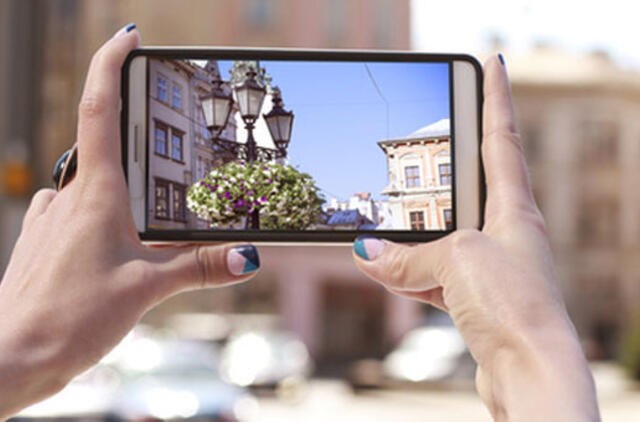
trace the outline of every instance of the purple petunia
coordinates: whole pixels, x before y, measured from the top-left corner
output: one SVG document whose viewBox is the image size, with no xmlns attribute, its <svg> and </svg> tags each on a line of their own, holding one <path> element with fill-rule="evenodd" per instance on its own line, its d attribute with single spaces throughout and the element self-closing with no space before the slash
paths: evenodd
<svg viewBox="0 0 640 422">
<path fill-rule="evenodd" d="M 272 179 L 268 179 L 268 184 L 270 184 L 274 181 Z"/>
<path fill-rule="evenodd" d="M 231 199 L 232 197 L 230 193 L 229 192 L 225 192 L 224 195 L 227 199 Z"/>
<path fill-rule="evenodd" d="M 246 205 L 245 201 L 242 199 L 241 199 L 236 202 L 236 206 L 241 207 Z"/>
<path fill-rule="evenodd" d="M 260 201 L 264 203 L 265 202 L 267 202 L 267 198 L 264 196 L 263 195 L 260 199 Z"/>
</svg>

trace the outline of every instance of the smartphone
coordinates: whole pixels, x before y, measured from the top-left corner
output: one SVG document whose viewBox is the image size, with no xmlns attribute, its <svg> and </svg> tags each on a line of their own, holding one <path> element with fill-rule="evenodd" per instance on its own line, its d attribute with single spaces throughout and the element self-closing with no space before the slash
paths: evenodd
<svg viewBox="0 0 640 422">
<path fill-rule="evenodd" d="M 130 53 L 122 69 L 122 158 L 129 191 L 131 211 L 140 237 L 145 242 L 192 242 L 233 241 L 315 243 L 347 243 L 362 233 L 401 242 L 422 242 L 436 239 L 460 228 L 481 228 L 484 203 L 484 184 L 480 155 L 482 87 L 481 65 L 469 55 L 396 52 L 213 48 L 141 48 Z"/>
</svg>

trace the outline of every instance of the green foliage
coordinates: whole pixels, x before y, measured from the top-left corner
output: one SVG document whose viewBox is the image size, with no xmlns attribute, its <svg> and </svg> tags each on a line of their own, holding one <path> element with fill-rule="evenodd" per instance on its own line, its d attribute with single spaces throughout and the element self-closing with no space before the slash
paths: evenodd
<svg viewBox="0 0 640 422">
<path fill-rule="evenodd" d="M 621 357 L 622 363 L 629 375 L 634 379 L 640 381 L 640 313 L 638 313 L 634 319 L 630 323 L 623 336 L 621 352 Z"/>
<path fill-rule="evenodd" d="M 255 210 L 259 212 L 261 229 L 302 230 L 319 221 L 323 202 L 313 179 L 310 175 L 300 172 L 290 165 L 236 162 L 232 162 L 222 167 L 212 170 L 208 176 L 192 185 L 187 196 L 187 205 L 190 210 L 197 214 L 200 218 L 211 222 L 212 227 L 218 227 L 238 224 Z"/>
</svg>

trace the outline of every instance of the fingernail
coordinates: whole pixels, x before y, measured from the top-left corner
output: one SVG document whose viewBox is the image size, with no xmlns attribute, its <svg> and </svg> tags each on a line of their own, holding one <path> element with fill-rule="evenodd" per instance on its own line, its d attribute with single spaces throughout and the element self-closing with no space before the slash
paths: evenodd
<svg viewBox="0 0 640 422">
<path fill-rule="evenodd" d="M 129 23 L 129 24 L 122 28 L 118 31 L 116 33 L 114 36 L 114 38 L 116 38 L 130 32 L 131 31 L 136 28 L 136 24 L 134 23 Z"/>
<path fill-rule="evenodd" d="M 234 275 L 242 275 L 254 272 L 258 270 L 260 266 L 260 264 L 258 252 L 255 246 L 249 244 L 245 245 L 241 245 L 230 249 L 227 255 L 227 263 L 229 271 Z"/>
<path fill-rule="evenodd" d="M 354 250 L 357 255 L 366 260 L 372 261 L 376 259 L 383 252 L 385 245 L 383 241 L 375 237 L 367 235 L 364 235 L 357 237 L 354 243 Z"/>
<path fill-rule="evenodd" d="M 498 57 L 502 65 L 506 67 L 505 61 L 503 55 L 500 53 L 498 53 Z"/>
</svg>

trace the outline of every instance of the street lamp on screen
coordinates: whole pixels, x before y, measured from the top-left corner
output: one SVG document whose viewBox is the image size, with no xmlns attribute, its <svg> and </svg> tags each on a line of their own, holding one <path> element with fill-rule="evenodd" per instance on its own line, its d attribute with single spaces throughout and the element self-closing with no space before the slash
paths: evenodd
<svg viewBox="0 0 640 422">
<path fill-rule="evenodd" d="M 272 138 L 277 148 L 278 148 L 284 156 L 290 140 L 293 120 L 294 115 L 292 111 L 286 111 L 283 107 L 283 103 L 279 89 L 275 89 L 273 96 L 273 109 L 268 113 L 263 115 Z"/>
<path fill-rule="evenodd" d="M 259 116 L 266 93 L 266 89 L 255 80 L 256 72 L 252 69 L 247 72 L 247 78 L 240 84 L 234 87 L 234 91 L 242 119 L 247 125 L 255 122 Z"/>
<path fill-rule="evenodd" d="M 275 160 L 286 157 L 291 136 L 293 117 L 293 112 L 284 110 L 281 94 L 279 88 L 272 88 L 273 106 L 270 112 L 262 115 L 276 148 L 270 148 L 263 146 L 258 146 L 254 136 L 255 123 L 260 117 L 264 100 L 267 94 L 267 87 L 256 80 L 256 71 L 251 68 L 246 73 L 243 81 L 231 86 L 232 95 L 222 87 L 223 82 L 218 75 L 212 80 L 213 88 L 211 92 L 200 97 L 206 124 L 212 136 L 212 143 L 214 147 L 239 159 L 245 159 L 249 166 L 258 161 L 266 161 Z M 220 138 L 221 133 L 227 125 L 230 117 L 234 110 L 234 101 L 247 131 L 247 139 L 245 144 L 239 142 Z M 247 222 L 247 228 L 259 229 L 260 225 L 259 216 L 259 210 L 255 208 Z"/>
<path fill-rule="evenodd" d="M 233 101 L 232 94 L 226 93 L 222 86 L 222 82 L 219 77 L 212 81 L 213 85 L 212 92 L 200 98 L 207 128 L 211 131 L 213 138 L 217 138 L 224 129 L 227 123 L 232 110 Z"/>
<path fill-rule="evenodd" d="M 251 165 L 257 159 L 256 143 L 253 135 L 254 123 L 258 118 L 266 93 L 266 88 L 258 83 L 255 78 L 256 72 L 251 68 L 246 75 L 246 79 L 240 84 L 233 88 L 238 107 L 248 133 L 247 146 L 247 160 Z"/>
</svg>

